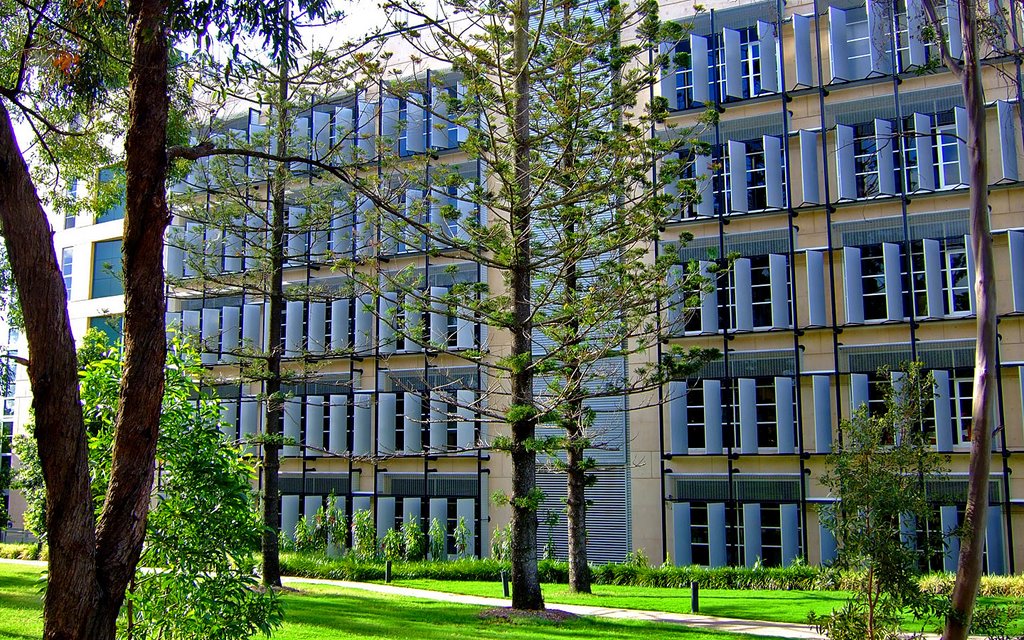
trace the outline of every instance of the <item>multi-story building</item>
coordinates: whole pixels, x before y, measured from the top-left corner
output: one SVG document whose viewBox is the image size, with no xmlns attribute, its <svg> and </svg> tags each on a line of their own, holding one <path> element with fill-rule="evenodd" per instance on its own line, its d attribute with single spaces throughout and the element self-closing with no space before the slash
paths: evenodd
<svg viewBox="0 0 1024 640">
<path fill-rule="evenodd" d="M 920 0 L 895 3 L 856 0 L 769 2 L 711 2 L 697 15 L 689 3 L 663 2 L 663 17 L 693 24 L 686 38 L 663 48 L 689 54 L 689 68 L 670 67 L 653 93 L 667 99 L 674 124 L 692 124 L 710 106 L 722 116 L 700 134 L 713 155 L 694 158 L 692 173 L 704 197 L 678 212 L 656 248 L 707 264 L 728 255 L 737 256 L 696 311 L 677 323 L 672 343 L 716 347 L 724 355 L 691 379 L 674 381 L 656 393 L 655 402 L 613 397 L 601 413 L 603 440 L 588 521 L 591 560 L 617 560 L 635 548 L 679 564 L 787 564 L 802 556 L 814 564 L 834 557 L 835 541 L 819 523 L 818 510 L 830 497 L 819 481 L 842 420 L 863 403 L 875 409 L 898 373 L 880 377 L 879 368 L 919 359 L 934 376 L 937 394 L 926 421 L 936 449 L 951 456 L 949 477 L 927 483 L 935 511 L 927 521 L 903 524 L 922 545 L 956 530 L 961 521 L 966 483 L 974 350 L 973 258 L 967 241 L 965 119 L 960 87 L 948 72 L 928 66 L 936 51 L 921 35 Z M 490 492 L 511 486 L 508 458 L 474 448 L 495 426 L 471 410 L 484 401 L 488 382 L 482 368 L 394 332 L 398 300 L 355 293 L 328 266 L 334 256 L 385 252 L 394 265 L 414 267 L 432 298 L 458 283 L 491 282 L 496 276 L 482 266 L 426 249 L 420 237 L 385 244 L 367 224 L 369 200 L 347 197 L 334 214 L 313 224 L 300 198 L 290 200 L 285 279 L 289 297 L 281 330 L 286 369 L 312 371 L 288 384 L 281 430 L 298 445 L 284 447 L 282 525 L 289 532 L 333 493 L 345 511 L 372 510 L 380 534 L 412 516 L 443 522 L 450 533 L 465 518 L 477 554 L 488 555 L 490 535 L 507 521 L 507 511 L 490 503 Z M 986 70 L 989 117 L 991 195 L 1000 313 L 998 429 L 993 452 L 986 562 L 990 573 L 1019 572 L 1024 554 L 1014 540 L 1024 534 L 1024 486 L 1011 455 L 1024 449 L 1024 225 L 1020 221 L 1021 86 L 1019 62 L 993 55 Z M 203 249 L 202 268 L 173 245 L 169 250 L 170 322 L 201 336 L 232 437 L 243 439 L 262 430 L 261 388 L 237 376 L 240 348 L 267 346 L 266 295 L 254 289 L 201 283 L 196 277 L 204 268 L 225 276 L 254 268 L 259 235 L 243 237 L 178 216 L 178 236 Z M 393 136 L 401 156 L 429 152 L 474 183 L 487 177 L 459 148 L 465 131 L 434 116 L 382 88 L 313 105 L 298 117 L 294 135 L 312 155 L 354 131 L 353 143 L 373 155 L 373 135 Z M 76 331 L 108 322 L 122 308 L 116 280 L 104 266 L 116 261 L 119 228 L 104 217 L 57 234 Z M 486 346 L 499 354 L 501 338 L 439 306 L 420 318 L 432 343 L 445 342 L 453 352 Z M 563 476 L 541 470 L 538 482 L 547 495 L 540 515 L 558 515 L 562 522 L 541 526 L 540 539 L 564 555 Z M 258 141 L 266 120 L 254 111 L 225 124 L 228 136 Z M 956 542 L 924 555 L 929 569 L 955 568 Z M 439 226 L 448 224 L 437 208 L 419 205 L 425 195 L 410 188 L 400 197 Z M 457 94 L 459 77 L 440 70 L 426 86 Z M 208 188 L 191 186 L 183 196 L 218 207 Z M 466 214 L 475 206 L 457 192 L 446 194 L 452 207 Z M 295 191 L 313 182 L 303 166 L 295 166 Z M 259 183 L 259 167 L 250 163 L 237 175 Z M 1007 15 L 1007 28 L 1019 29 L 1021 15 Z M 680 250 L 681 232 L 695 238 Z"/>
</svg>

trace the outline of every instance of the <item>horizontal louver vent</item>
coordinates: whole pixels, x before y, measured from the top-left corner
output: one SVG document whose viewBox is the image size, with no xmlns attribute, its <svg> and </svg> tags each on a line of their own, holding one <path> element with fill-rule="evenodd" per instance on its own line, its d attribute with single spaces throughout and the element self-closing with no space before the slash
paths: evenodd
<svg viewBox="0 0 1024 640">
<path fill-rule="evenodd" d="M 339 474 L 308 472 L 305 476 L 305 487 L 303 487 L 303 478 L 301 474 L 289 473 L 282 473 L 280 479 L 280 493 L 290 495 L 328 495 L 333 492 L 336 496 L 344 496 L 350 492 L 350 480 L 348 474 Z"/>
<path fill-rule="evenodd" d="M 865 246 L 887 242 L 898 243 L 904 241 L 903 223 L 901 217 L 890 217 L 864 221 L 838 223 L 834 226 L 836 230 L 837 247 L 846 246 Z M 962 237 L 968 233 L 967 222 L 967 210 L 960 209 L 918 214 L 907 217 L 911 240 L 954 238 Z"/>
<path fill-rule="evenodd" d="M 631 511 L 627 486 L 628 478 L 626 468 L 612 469 L 598 469 L 593 472 L 598 481 L 586 490 L 586 497 L 590 504 L 587 513 L 587 544 L 588 560 L 593 563 L 621 562 L 632 548 L 631 521 Z M 565 512 L 566 478 L 564 474 L 539 472 L 537 476 L 537 486 L 545 495 L 538 512 L 539 525 L 538 534 L 538 554 L 542 555 L 550 537 L 554 545 L 556 558 L 566 559 L 568 553 L 566 516 Z M 550 516 L 551 524 L 546 520 Z"/>
<path fill-rule="evenodd" d="M 801 500 L 800 479 L 797 475 L 748 476 L 736 475 L 733 480 L 732 499 L 742 502 L 797 502 Z M 726 475 L 713 476 L 705 475 L 686 475 L 669 477 L 668 500 L 684 502 L 723 502 L 730 500 L 729 481 Z"/>
<path fill-rule="evenodd" d="M 846 372 L 874 373 L 881 367 L 886 366 L 893 370 L 899 369 L 902 364 L 911 361 L 911 351 L 909 346 L 885 345 L 867 345 L 869 346 L 840 347 L 840 365 L 841 371 Z"/>
<path fill-rule="evenodd" d="M 795 361 L 793 352 L 789 350 L 767 351 L 756 352 L 737 352 L 729 354 L 728 365 L 728 376 L 726 372 L 726 363 L 724 359 L 720 359 L 707 364 L 701 370 L 699 377 L 709 379 L 723 379 L 728 377 L 795 376 Z"/>
<path fill-rule="evenodd" d="M 476 474 L 431 474 L 428 481 L 429 487 L 428 497 L 476 497 L 479 492 L 479 483 Z M 423 476 L 416 474 L 397 474 L 385 473 L 380 475 L 381 495 L 415 497 L 424 496 L 424 483 Z"/>
<path fill-rule="evenodd" d="M 973 368 L 975 361 L 975 342 L 971 340 L 959 340 L 939 343 L 920 343 L 918 349 L 918 356 L 928 369 L 940 369 Z"/>
<path fill-rule="evenodd" d="M 477 369 L 473 367 L 455 367 L 442 369 L 433 368 L 426 372 L 426 379 L 422 369 L 410 370 L 390 370 L 380 372 L 378 379 L 378 388 L 382 391 L 408 391 L 420 393 L 432 389 L 440 389 L 453 394 L 458 389 L 478 390 L 480 386 L 477 382 Z"/>
<path fill-rule="evenodd" d="M 968 480 L 964 478 L 947 478 L 942 480 L 926 479 L 925 484 L 926 493 L 930 502 L 937 504 L 962 504 L 966 503 Z M 990 479 L 989 486 L 989 504 L 1000 504 L 1003 500 L 1002 483 L 997 479 Z"/>
<path fill-rule="evenodd" d="M 871 121 L 877 118 L 893 120 L 895 113 L 892 96 L 863 99 L 826 105 L 826 128 L 831 129 L 837 123 L 852 125 Z M 904 114 L 920 113 L 925 114 L 943 113 L 963 104 L 963 97 L 960 89 L 956 84 L 922 91 L 901 93 L 900 98 L 901 107 Z"/>
</svg>

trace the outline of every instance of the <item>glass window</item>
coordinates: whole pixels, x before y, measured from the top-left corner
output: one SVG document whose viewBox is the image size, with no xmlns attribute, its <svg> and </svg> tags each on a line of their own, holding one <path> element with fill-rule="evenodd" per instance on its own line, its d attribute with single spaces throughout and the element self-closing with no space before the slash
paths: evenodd
<svg viewBox="0 0 1024 640">
<path fill-rule="evenodd" d="M 66 291 L 66 297 L 70 300 L 71 289 L 72 285 L 73 251 L 71 247 L 66 247 L 62 249 L 61 264 L 61 269 Z"/>
<path fill-rule="evenodd" d="M 92 286 L 92 298 L 120 295 L 124 292 L 121 278 L 122 270 L 122 258 L 121 253 L 122 239 L 97 242 L 93 245 Z"/>
<path fill-rule="evenodd" d="M 688 447 L 691 451 L 695 449 L 701 450 L 706 448 L 705 416 L 704 405 L 703 380 L 689 380 L 687 386 L 687 423 Z"/>
<path fill-rule="evenodd" d="M 973 378 L 973 370 L 969 368 L 953 370 L 950 377 L 950 393 L 952 441 L 953 445 L 970 445 L 972 430 Z"/>
<path fill-rule="evenodd" d="M 124 173 L 120 168 L 111 167 L 99 170 L 99 188 L 98 192 L 100 205 L 103 207 L 96 219 L 96 223 L 100 223 L 123 219 L 125 214 Z"/>
<path fill-rule="evenodd" d="M 779 504 L 762 504 L 760 508 L 761 528 L 761 564 L 766 567 L 778 567 L 783 565 L 782 548 L 781 510 Z"/>
<path fill-rule="evenodd" d="M 884 320 L 888 316 L 885 283 L 884 261 L 882 245 L 861 246 L 861 270 L 864 316 L 864 320 Z"/>
<path fill-rule="evenodd" d="M 753 325 L 754 329 L 772 327 L 772 308 L 769 257 L 765 255 L 750 258 L 751 264 L 751 290 Z"/>
<path fill-rule="evenodd" d="M 93 317 L 89 319 L 89 328 L 98 330 L 106 334 L 108 337 L 110 344 L 120 341 L 123 335 L 123 316 L 119 315 L 103 316 Z"/>
<path fill-rule="evenodd" d="M 710 539 L 708 523 L 708 512 L 706 504 L 696 504 L 690 503 L 690 522 L 691 554 L 693 565 L 710 566 Z"/>
<path fill-rule="evenodd" d="M 954 117 L 954 113 L 951 111 L 935 115 L 934 134 L 935 155 L 937 162 L 936 170 L 937 174 L 936 186 L 941 189 L 954 188 L 961 184 L 959 161 L 959 148 Z"/>
</svg>

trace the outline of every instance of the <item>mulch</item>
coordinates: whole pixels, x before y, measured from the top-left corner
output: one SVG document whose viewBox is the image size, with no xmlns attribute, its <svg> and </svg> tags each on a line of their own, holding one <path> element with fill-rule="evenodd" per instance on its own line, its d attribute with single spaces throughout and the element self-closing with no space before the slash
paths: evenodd
<svg viewBox="0 0 1024 640">
<path fill-rule="evenodd" d="M 497 620 L 508 622 L 513 622 L 517 620 L 542 620 L 558 624 L 579 617 L 575 614 L 551 609 L 536 611 L 516 610 L 506 607 L 498 607 L 484 610 L 480 612 L 479 617 L 482 619 Z"/>
</svg>

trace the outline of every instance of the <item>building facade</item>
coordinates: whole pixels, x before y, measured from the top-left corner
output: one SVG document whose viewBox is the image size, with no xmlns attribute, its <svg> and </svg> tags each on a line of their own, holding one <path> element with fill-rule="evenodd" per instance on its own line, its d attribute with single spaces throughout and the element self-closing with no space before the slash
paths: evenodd
<svg viewBox="0 0 1024 640">
<path fill-rule="evenodd" d="M 673 345 L 717 347 L 724 356 L 690 379 L 674 381 L 641 398 L 609 398 L 597 409 L 603 441 L 588 520 L 591 560 L 620 560 L 634 548 L 677 564 L 783 566 L 801 557 L 815 564 L 835 557 L 835 541 L 819 523 L 818 512 L 831 498 L 819 480 L 842 421 L 863 403 L 875 409 L 898 374 L 879 375 L 879 368 L 919 359 L 934 376 L 937 393 L 926 421 L 936 450 L 951 456 L 950 475 L 927 486 L 934 503 L 932 518 L 903 525 L 922 548 L 925 569 L 955 569 L 956 546 L 933 543 L 960 526 L 965 495 L 974 353 L 973 258 L 967 236 L 965 117 L 960 89 L 950 73 L 927 66 L 937 53 L 921 35 L 920 2 L 801 1 L 769 2 L 711 2 L 698 14 L 689 3 L 663 2 L 663 17 L 693 25 L 683 41 L 663 44 L 663 52 L 688 54 L 689 66 L 671 66 L 646 100 L 665 98 L 674 124 L 693 125 L 709 106 L 721 112 L 717 122 L 698 133 L 713 153 L 691 158 L 701 202 L 680 208 L 654 250 L 710 265 L 723 256 L 737 256 L 696 310 L 677 318 L 666 300 Z M 380 535 L 410 518 L 443 523 L 451 537 L 460 519 L 467 523 L 476 555 L 489 555 L 492 535 L 508 521 L 508 510 L 491 503 L 490 492 L 511 487 L 510 462 L 477 446 L 502 429 L 473 410 L 487 402 L 487 372 L 457 354 L 485 349 L 498 355 L 505 338 L 438 305 L 418 318 L 427 337 L 412 341 L 395 328 L 402 300 L 356 292 L 329 265 L 339 256 L 382 256 L 419 274 L 432 300 L 467 282 L 500 286 L 500 277 L 480 265 L 432 250 L 421 237 L 389 239 L 368 224 L 370 201 L 340 194 L 326 205 L 290 195 L 285 282 L 288 298 L 281 331 L 288 381 L 281 428 L 290 440 L 282 468 L 282 527 L 287 533 L 333 496 L 347 513 L 371 510 Z M 226 178 L 200 162 L 187 184 L 176 188 L 182 203 L 168 238 L 169 325 L 200 336 L 221 399 L 228 437 L 243 440 L 263 430 L 262 387 L 238 375 L 246 350 L 267 348 L 266 292 L 231 276 L 259 268 L 265 231 L 238 234 L 230 224 L 214 222 Z M 993 54 L 986 69 L 991 202 L 1000 315 L 998 431 L 994 440 L 986 566 L 991 574 L 1020 571 L 1024 484 L 1013 462 L 1024 447 L 1024 235 L 1019 167 L 1022 130 L 1020 68 L 1012 58 Z M 309 155 L 343 143 L 372 155 L 376 137 L 393 139 L 399 156 L 432 155 L 472 183 L 487 180 L 484 170 L 459 149 L 466 130 L 439 117 L 445 100 L 426 94 L 431 110 L 388 95 L 385 87 L 310 106 L 298 118 L 292 135 Z M 69 288 L 74 330 L 114 326 L 123 305 L 111 267 L 118 259 L 121 210 L 116 207 L 89 223 L 66 228 L 55 236 Z M 564 477 L 542 466 L 541 545 L 565 553 Z M 409 211 L 458 236 L 433 196 L 409 187 L 399 194 Z M 246 215 L 266 218 L 266 192 L 258 193 L 267 169 L 252 161 L 234 167 L 236 180 L 254 188 Z M 248 144 L 265 140 L 266 115 L 253 110 L 227 123 L 222 135 Z M 440 196 L 461 215 L 488 216 L 456 189 Z M 459 95 L 459 77 L 438 71 L 431 91 Z M 307 166 L 293 166 L 294 194 L 317 182 Z M 1021 15 L 1007 13 L 1003 23 L 1016 34 Z M 660 351 L 618 365 L 626 368 L 661 356 Z"/>
</svg>

